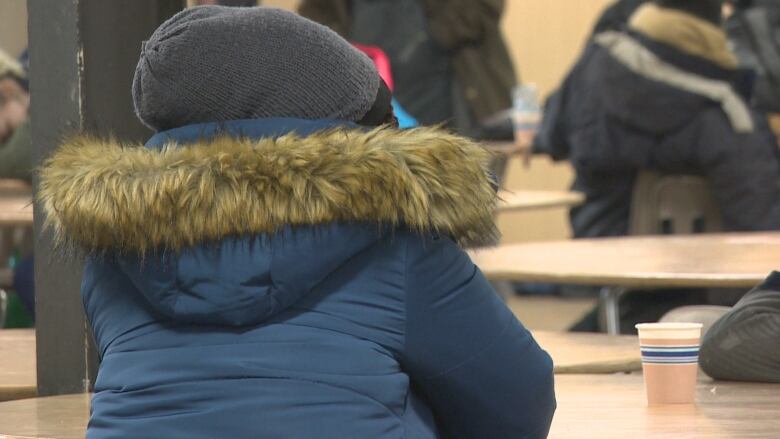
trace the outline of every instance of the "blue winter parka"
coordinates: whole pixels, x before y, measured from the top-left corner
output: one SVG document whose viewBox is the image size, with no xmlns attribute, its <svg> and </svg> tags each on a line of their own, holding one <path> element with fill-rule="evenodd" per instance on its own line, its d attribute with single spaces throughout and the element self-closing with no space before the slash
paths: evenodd
<svg viewBox="0 0 780 439">
<path fill-rule="evenodd" d="M 94 392 L 87 438 L 260 438 L 321 439 L 544 438 L 547 434 L 555 407 L 551 360 L 502 302 L 461 247 L 492 239 L 495 195 L 486 172 L 487 153 L 473 142 L 430 127 L 403 131 L 391 128 L 363 129 L 343 122 L 261 119 L 188 126 L 157 134 L 143 148 L 85 137 L 68 141 L 42 167 L 39 197 L 59 245 L 88 254 L 82 288 L 84 307 L 95 336 L 101 361 Z"/>
</svg>

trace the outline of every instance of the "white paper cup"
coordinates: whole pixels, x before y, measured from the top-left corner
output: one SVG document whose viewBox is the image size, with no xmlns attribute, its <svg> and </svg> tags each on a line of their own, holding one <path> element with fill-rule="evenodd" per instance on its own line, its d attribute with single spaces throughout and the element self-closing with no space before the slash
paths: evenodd
<svg viewBox="0 0 780 439">
<path fill-rule="evenodd" d="M 644 323 L 635 325 L 639 333 L 640 348 L 642 357 L 643 371 L 648 405 L 671 404 L 694 404 L 698 367 L 698 356 L 700 343 L 702 324 L 698 323 Z"/>
</svg>

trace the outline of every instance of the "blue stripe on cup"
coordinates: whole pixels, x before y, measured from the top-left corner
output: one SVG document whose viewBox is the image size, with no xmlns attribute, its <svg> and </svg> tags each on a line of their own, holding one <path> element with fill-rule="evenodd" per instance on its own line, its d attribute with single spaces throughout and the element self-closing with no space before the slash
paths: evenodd
<svg viewBox="0 0 780 439">
<path fill-rule="evenodd" d="M 643 363 L 654 364 L 694 364 L 698 363 L 699 345 L 673 346 L 652 346 L 640 345 L 641 355 Z"/>
</svg>

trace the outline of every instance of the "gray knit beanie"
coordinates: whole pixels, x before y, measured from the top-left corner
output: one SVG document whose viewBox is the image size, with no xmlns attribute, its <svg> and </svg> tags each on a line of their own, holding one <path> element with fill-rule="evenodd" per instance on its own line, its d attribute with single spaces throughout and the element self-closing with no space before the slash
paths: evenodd
<svg viewBox="0 0 780 439">
<path fill-rule="evenodd" d="M 195 123 L 266 117 L 291 117 L 314 120 L 327 119 L 358 121 L 368 112 L 377 96 L 380 78 L 371 60 L 334 32 L 325 27 L 287 11 L 267 7 L 236 8 L 217 6 L 201 6 L 182 11 L 163 23 L 144 44 L 133 82 L 132 93 L 136 113 L 143 123 L 158 131 Z"/>
</svg>

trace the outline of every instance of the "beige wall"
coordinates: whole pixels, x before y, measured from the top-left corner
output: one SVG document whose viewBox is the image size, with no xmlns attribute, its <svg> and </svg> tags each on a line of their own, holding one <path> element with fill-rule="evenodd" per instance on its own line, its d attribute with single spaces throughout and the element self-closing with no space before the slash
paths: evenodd
<svg viewBox="0 0 780 439">
<path fill-rule="evenodd" d="M 507 7 L 503 23 L 503 30 L 521 77 L 526 82 L 536 83 L 544 95 L 556 87 L 579 53 L 587 36 L 601 11 L 612 0 L 506 0 Z"/>
<path fill-rule="evenodd" d="M 23 49 L 27 46 L 27 19 L 26 0 L 0 0 L 0 48 L 9 54 L 14 57 L 18 56 Z"/>
</svg>

